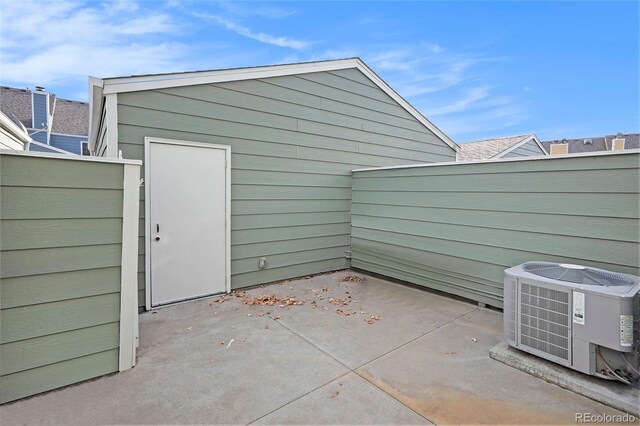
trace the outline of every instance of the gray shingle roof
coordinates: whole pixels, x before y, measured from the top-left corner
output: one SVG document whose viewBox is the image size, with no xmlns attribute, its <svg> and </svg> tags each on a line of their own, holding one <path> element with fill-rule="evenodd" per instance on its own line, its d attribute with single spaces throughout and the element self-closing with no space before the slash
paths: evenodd
<svg viewBox="0 0 640 426">
<path fill-rule="evenodd" d="M 55 105 L 55 110 L 53 118 L 52 133 L 59 133 L 77 135 L 88 135 L 89 125 L 89 104 L 87 103 L 57 98 Z"/>
<path fill-rule="evenodd" d="M 460 148 L 460 151 L 458 155 L 458 161 L 467 161 L 484 160 L 492 158 L 519 143 L 532 136 L 532 134 L 527 134 L 525 135 L 521 135 L 471 142 L 463 143 L 459 144 Z"/>
<path fill-rule="evenodd" d="M 550 153 L 550 145 L 557 143 L 568 143 L 568 154 L 590 152 L 607 151 L 611 151 L 611 141 L 616 138 L 616 135 L 605 135 L 607 136 L 561 140 L 557 140 L 543 141 L 542 143 L 546 150 Z M 625 149 L 636 149 L 640 148 L 640 134 L 622 134 L 621 137 L 625 139 Z M 591 144 L 584 144 L 585 139 L 591 139 Z"/>
<path fill-rule="evenodd" d="M 53 113 L 52 133 L 57 133 L 73 135 L 88 135 L 89 119 L 89 105 L 88 103 L 58 98 L 55 94 L 50 94 L 50 113 Z M 12 120 L 21 123 L 27 128 L 32 128 L 32 94 L 31 90 L 0 86 L 0 110 Z"/>
<path fill-rule="evenodd" d="M 32 127 L 31 99 L 31 92 L 25 89 L 22 89 L 0 86 L 0 110 L 13 121 L 22 123 L 26 127 Z"/>
</svg>

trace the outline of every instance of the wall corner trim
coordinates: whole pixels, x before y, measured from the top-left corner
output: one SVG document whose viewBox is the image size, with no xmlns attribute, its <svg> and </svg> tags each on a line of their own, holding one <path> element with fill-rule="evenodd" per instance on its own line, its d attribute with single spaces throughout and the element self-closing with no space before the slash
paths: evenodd
<svg viewBox="0 0 640 426">
<path fill-rule="evenodd" d="M 139 165 L 124 164 L 122 241 L 120 310 L 119 372 L 132 368 L 136 363 L 136 352 L 138 337 L 138 315 L 137 280 L 138 229 L 140 169 Z"/>
<path fill-rule="evenodd" d="M 105 118 L 107 127 L 106 132 L 106 144 L 107 142 L 106 156 L 110 158 L 118 158 L 118 126 L 117 109 L 118 103 L 117 98 L 117 94 L 108 94 L 106 97 L 106 118 Z"/>
</svg>

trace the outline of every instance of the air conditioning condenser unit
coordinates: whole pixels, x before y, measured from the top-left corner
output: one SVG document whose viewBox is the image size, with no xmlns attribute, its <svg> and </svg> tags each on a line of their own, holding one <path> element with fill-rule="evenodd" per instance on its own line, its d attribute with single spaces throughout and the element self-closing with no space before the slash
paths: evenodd
<svg viewBox="0 0 640 426">
<path fill-rule="evenodd" d="M 528 262 L 505 270 L 504 279 L 504 325 L 505 341 L 511 346 L 587 374 L 624 382 L 638 387 L 640 376 L 640 277 L 577 265 L 542 262 Z"/>
</svg>

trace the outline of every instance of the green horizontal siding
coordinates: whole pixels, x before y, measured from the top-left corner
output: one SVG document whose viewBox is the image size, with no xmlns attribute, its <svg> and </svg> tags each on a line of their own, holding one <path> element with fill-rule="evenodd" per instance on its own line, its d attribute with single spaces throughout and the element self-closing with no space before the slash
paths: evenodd
<svg viewBox="0 0 640 426">
<path fill-rule="evenodd" d="M 144 159 L 144 138 L 148 136 L 231 146 L 232 183 L 231 198 L 232 288 L 236 288 L 348 267 L 345 251 L 349 249 L 351 197 L 351 169 L 361 167 L 384 166 L 455 160 L 455 152 L 356 69 L 310 74 L 127 93 L 118 95 L 119 146 L 125 158 Z M 141 306 L 144 302 L 144 248 L 140 251 L 138 284 Z M 264 270 L 258 269 L 258 258 L 268 256 L 269 267 Z M 144 225 L 139 235 L 144 239 Z M 141 205 L 142 219 L 145 205 Z"/>
<path fill-rule="evenodd" d="M 41 337 L 5 344 L 0 347 L 0 355 L 3 361 L 0 372 L 3 376 L 17 372 L 76 358 L 111 349 L 116 349 L 119 345 L 119 322 L 114 322 L 93 327 L 83 328 L 62 333 L 48 335 Z"/>
<path fill-rule="evenodd" d="M 119 164 L 36 157 L 0 155 L 0 348 L 0 402 L 6 402 L 116 371 L 118 367 L 120 280 L 122 229 L 123 165 Z"/>
<path fill-rule="evenodd" d="M 545 155 L 542 149 L 537 144 L 535 141 L 532 140 L 503 156 L 503 158 L 507 158 L 529 156 L 540 156 Z"/>
<path fill-rule="evenodd" d="M 2 279 L 2 298 L 0 302 L 0 308 L 5 309 L 86 297 L 119 292 L 120 288 L 120 266 L 96 269 L 78 270 L 66 272 L 24 276 Z"/>
<path fill-rule="evenodd" d="M 355 172 L 353 176 L 352 235 L 352 266 L 498 306 L 502 306 L 502 283 L 504 269 L 530 260 L 573 263 L 638 275 L 640 271 L 640 212 L 640 154 L 629 153 L 618 155 L 559 158 L 477 164 L 462 164 Z"/>
<path fill-rule="evenodd" d="M 58 219 L 28 220 L 3 220 L 0 224 L 0 230 L 3 240 L 2 246 L 4 250 L 14 250 L 94 245 L 99 244 L 114 244 L 121 243 L 122 235 L 122 220 L 118 218 L 76 219 L 72 220 Z"/>
<path fill-rule="evenodd" d="M 112 349 L 106 351 L 64 361 L 0 377 L 1 402 L 7 402 L 22 398 L 100 376 L 118 371 L 118 349 Z"/>
</svg>

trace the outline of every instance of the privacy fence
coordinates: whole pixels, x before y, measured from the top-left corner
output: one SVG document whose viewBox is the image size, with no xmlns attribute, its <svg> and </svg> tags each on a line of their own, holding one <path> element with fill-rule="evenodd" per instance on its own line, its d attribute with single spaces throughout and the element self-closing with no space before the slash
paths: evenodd
<svg viewBox="0 0 640 426">
<path fill-rule="evenodd" d="M 135 363 L 135 350 L 137 334 L 137 291 L 136 286 L 138 203 L 140 163 L 135 161 L 106 160 L 0 150 L 0 402 L 6 402 L 91 378 L 132 367 Z"/>
<path fill-rule="evenodd" d="M 352 266 L 464 297 L 502 308 L 504 269 L 526 261 L 548 261 L 580 264 L 639 275 L 640 242 L 639 215 L 640 153 L 634 152 L 599 155 L 509 160 L 491 162 L 438 164 L 354 171 L 352 182 Z"/>
</svg>

